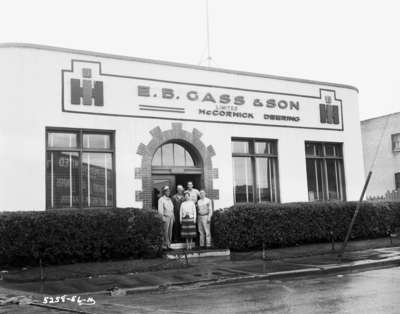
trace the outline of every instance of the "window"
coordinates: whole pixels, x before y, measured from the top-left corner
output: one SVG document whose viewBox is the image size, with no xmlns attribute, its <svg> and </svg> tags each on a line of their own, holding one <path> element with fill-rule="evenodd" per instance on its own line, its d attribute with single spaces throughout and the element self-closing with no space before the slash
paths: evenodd
<svg viewBox="0 0 400 314">
<path fill-rule="evenodd" d="M 175 143 L 168 143 L 159 147 L 155 153 L 152 162 L 152 167 L 194 167 L 195 165 L 194 160 L 191 155 L 184 147 L 179 144 Z"/>
<path fill-rule="evenodd" d="M 324 143 L 306 142 L 305 146 L 308 189 L 309 201 L 322 200 L 345 200 L 345 188 L 343 160 L 342 144 L 334 143 Z"/>
<path fill-rule="evenodd" d="M 392 134 L 392 151 L 395 152 L 399 152 L 400 150 L 400 133 L 396 133 L 398 134 Z"/>
<path fill-rule="evenodd" d="M 113 132 L 106 132 L 79 130 L 68 130 L 48 129 L 46 133 L 47 150 L 46 155 L 46 198 L 47 208 L 79 208 L 102 207 L 113 207 L 115 196 L 114 178 L 114 153 Z"/>
<path fill-rule="evenodd" d="M 396 172 L 398 173 L 395 173 L 395 189 L 398 190 L 400 189 L 400 172 Z"/>
<path fill-rule="evenodd" d="M 232 139 L 232 150 L 234 185 L 233 190 L 235 203 L 248 202 L 253 202 L 257 203 L 264 202 L 279 202 L 279 196 L 278 189 L 277 142 L 274 140 L 244 139 Z"/>
</svg>

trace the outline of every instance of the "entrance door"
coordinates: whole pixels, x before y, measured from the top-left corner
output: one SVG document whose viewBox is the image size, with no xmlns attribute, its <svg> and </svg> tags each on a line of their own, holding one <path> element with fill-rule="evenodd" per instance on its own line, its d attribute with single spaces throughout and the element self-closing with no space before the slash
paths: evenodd
<svg viewBox="0 0 400 314">
<path fill-rule="evenodd" d="M 176 194 L 176 185 L 181 185 L 186 189 L 188 181 L 192 181 L 196 189 L 202 189 L 202 185 L 203 163 L 199 153 L 192 147 L 190 143 L 182 141 L 178 141 L 176 142 L 167 142 L 159 147 L 154 154 L 152 162 L 153 206 L 153 208 L 157 208 L 158 200 L 161 189 L 164 185 L 170 186 L 171 191 L 171 195 Z"/>
<path fill-rule="evenodd" d="M 155 209 L 157 209 L 158 205 L 158 200 L 161 195 L 161 193 L 162 187 L 166 186 L 166 185 L 170 187 L 171 193 L 171 197 L 175 192 L 175 176 L 173 175 L 153 175 L 152 177 L 153 197 L 153 201 L 152 201 L 154 210 Z"/>
<path fill-rule="evenodd" d="M 178 174 L 174 175 L 152 175 L 153 199 L 152 203 L 155 210 L 158 206 L 158 200 L 161 195 L 161 191 L 162 187 L 166 186 L 166 185 L 170 187 L 172 197 L 176 192 L 176 185 L 182 185 L 186 190 L 187 186 L 187 182 L 191 181 L 195 188 L 199 190 L 203 188 L 201 181 L 201 175 L 197 174 Z"/>
<path fill-rule="evenodd" d="M 187 186 L 187 182 L 191 181 L 196 189 L 200 190 L 203 186 L 202 187 L 201 180 L 202 176 L 199 174 L 173 174 L 169 175 L 157 174 L 152 174 L 153 192 L 153 208 L 157 210 L 158 204 L 158 200 L 161 195 L 161 189 L 167 184 L 170 188 L 172 197 L 176 192 L 176 185 L 182 185 L 185 190 Z M 175 215 L 175 221 L 173 231 L 173 236 L 172 243 L 181 243 L 182 241 L 180 236 L 179 219 L 178 220 L 179 215 L 174 209 Z"/>
<path fill-rule="evenodd" d="M 182 185 L 186 190 L 187 186 L 187 182 L 191 181 L 193 183 L 194 187 L 195 188 L 199 190 L 203 188 L 201 181 L 201 175 L 197 174 L 177 174 L 176 177 L 176 185 Z"/>
</svg>

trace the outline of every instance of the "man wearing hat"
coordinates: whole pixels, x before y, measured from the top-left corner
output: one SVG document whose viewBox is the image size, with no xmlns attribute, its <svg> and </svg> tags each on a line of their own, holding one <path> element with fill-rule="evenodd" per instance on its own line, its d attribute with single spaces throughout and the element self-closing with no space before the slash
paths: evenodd
<svg viewBox="0 0 400 314">
<path fill-rule="evenodd" d="M 174 221 L 174 206 L 172 201 L 170 197 L 170 190 L 168 186 L 164 186 L 162 189 L 162 195 L 158 201 L 158 213 L 162 216 L 164 224 L 163 243 L 163 248 L 168 250 L 172 249 L 170 248 L 171 242 L 173 225 Z"/>
</svg>

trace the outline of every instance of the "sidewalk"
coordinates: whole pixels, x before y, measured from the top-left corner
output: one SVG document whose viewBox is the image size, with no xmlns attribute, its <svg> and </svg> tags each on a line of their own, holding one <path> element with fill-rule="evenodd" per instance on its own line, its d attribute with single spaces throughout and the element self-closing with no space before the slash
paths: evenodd
<svg viewBox="0 0 400 314">
<path fill-rule="evenodd" d="M 33 295 L 36 300 L 43 300 L 44 296 L 76 295 L 85 296 L 93 296 L 110 295 L 109 289 L 113 289 L 116 294 L 129 294 L 147 291 L 156 291 L 180 287 L 194 287 L 244 281 L 267 279 L 282 279 L 288 277 L 307 275 L 319 275 L 330 272 L 342 272 L 356 269 L 400 265 L 400 242 L 391 247 L 388 239 L 378 239 L 374 240 L 350 242 L 342 263 L 338 263 L 337 252 L 332 251 L 330 244 L 320 244 L 271 250 L 267 251 L 266 260 L 261 259 L 261 252 L 233 254 L 232 258 L 201 258 L 190 260 L 188 265 L 180 264 L 179 270 L 175 268 L 162 270 L 114 274 L 99 274 L 82 278 L 68 278 L 64 280 L 18 282 L 14 280 L 0 280 L 0 294 L 11 295 L 14 290 L 14 295 L 21 295 L 23 290 L 25 295 Z M 336 251 L 341 247 L 337 244 Z"/>
</svg>

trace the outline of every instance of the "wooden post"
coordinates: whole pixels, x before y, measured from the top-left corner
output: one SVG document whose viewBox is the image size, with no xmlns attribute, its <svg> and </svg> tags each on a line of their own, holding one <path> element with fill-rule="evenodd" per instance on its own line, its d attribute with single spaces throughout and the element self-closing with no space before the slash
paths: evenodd
<svg viewBox="0 0 400 314">
<path fill-rule="evenodd" d="M 265 245 L 263 242 L 262 251 L 262 259 L 265 260 L 266 258 L 266 254 Z"/>
<path fill-rule="evenodd" d="M 351 234 L 352 229 L 359 211 L 360 205 L 363 199 L 370 180 L 373 171 L 369 171 L 368 175 L 363 188 L 359 201 L 356 206 L 356 208 L 351 221 L 345 238 L 340 252 L 338 255 L 339 262 L 341 262 L 349 238 Z"/>
<path fill-rule="evenodd" d="M 335 242 L 334 235 L 333 231 L 330 231 L 331 243 L 331 247 L 332 251 L 335 251 Z"/>
<path fill-rule="evenodd" d="M 39 260 L 40 270 L 40 280 L 43 281 L 44 279 L 44 271 L 41 257 Z"/>
</svg>

